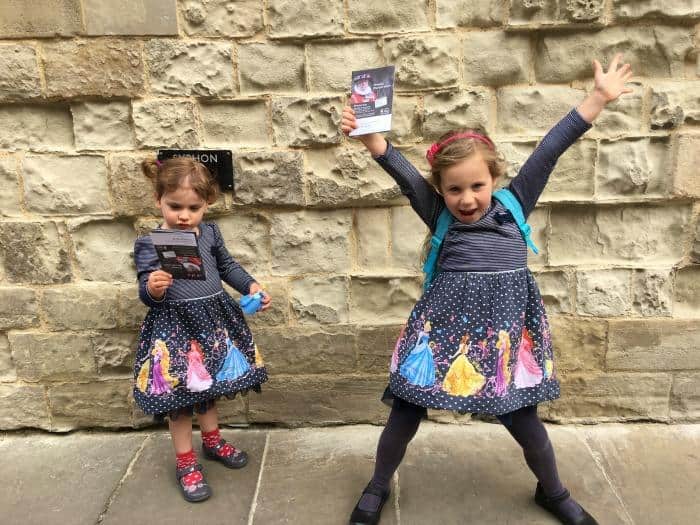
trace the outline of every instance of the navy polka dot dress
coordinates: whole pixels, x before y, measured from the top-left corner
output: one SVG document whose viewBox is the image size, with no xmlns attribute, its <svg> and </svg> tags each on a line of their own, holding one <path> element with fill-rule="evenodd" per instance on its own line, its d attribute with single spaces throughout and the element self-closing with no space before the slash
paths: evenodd
<svg viewBox="0 0 700 525">
<path fill-rule="evenodd" d="M 498 202 L 493 199 L 487 212 L 474 223 L 453 222 L 445 237 L 438 262 L 439 273 L 413 309 L 398 339 L 391 359 L 389 385 L 384 397 L 386 401 L 397 398 L 423 407 L 495 415 L 501 415 L 559 397 L 560 389 L 555 370 L 549 325 L 538 287 L 527 265 L 526 245 L 512 215 Z M 591 126 L 573 109 L 543 139 L 508 187 L 518 198 L 526 217 L 531 213 L 560 155 Z M 386 152 L 375 159 L 396 181 L 416 212 L 434 233 L 438 217 L 445 207 L 444 200 L 399 151 L 389 144 Z"/>
<path fill-rule="evenodd" d="M 139 407 L 146 413 L 160 417 L 201 406 L 211 406 L 212 401 L 222 396 L 233 397 L 236 393 L 260 389 L 260 384 L 267 380 L 267 373 L 261 356 L 239 306 L 222 288 L 222 279 L 242 293 L 247 293 L 254 279 L 234 261 L 226 249 L 218 227 L 212 223 L 202 223 L 198 243 L 207 279 L 203 281 L 175 280 L 161 301 L 155 301 L 148 293 L 146 286 L 149 274 L 160 267 L 155 250 L 148 236 L 138 238 L 135 245 L 135 258 L 139 279 L 141 300 L 151 307 L 141 327 L 134 369 L 134 397 Z"/>
</svg>

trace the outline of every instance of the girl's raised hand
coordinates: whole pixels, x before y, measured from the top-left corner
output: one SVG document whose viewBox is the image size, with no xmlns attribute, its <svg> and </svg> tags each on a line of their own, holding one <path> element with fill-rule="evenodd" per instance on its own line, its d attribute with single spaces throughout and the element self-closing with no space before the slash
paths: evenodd
<svg viewBox="0 0 700 525">
<path fill-rule="evenodd" d="M 357 123 L 354 110 L 349 106 L 345 106 L 342 111 L 341 126 L 341 130 L 347 135 L 353 130 L 357 128 Z"/>
<path fill-rule="evenodd" d="M 626 63 L 618 67 L 622 59 L 622 53 L 617 53 L 613 58 L 606 73 L 598 60 L 593 60 L 595 90 L 603 99 L 606 104 L 616 99 L 621 95 L 627 93 L 632 93 L 633 90 L 625 85 L 633 75 L 630 63 Z"/>
</svg>

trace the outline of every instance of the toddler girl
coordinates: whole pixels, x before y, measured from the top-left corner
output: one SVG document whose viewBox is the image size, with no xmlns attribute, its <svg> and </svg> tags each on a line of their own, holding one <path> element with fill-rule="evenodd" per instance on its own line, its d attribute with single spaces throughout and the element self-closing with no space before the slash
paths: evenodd
<svg viewBox="0 0 700 525">
<path fill-rule="evenodd" d="M 156 420 L 167 418 L 176 455 L 176 476 L 184 498 L 191 502 L 206 500 L 211 494 L 192 446 L 192 416 L 196 413 L 202 437 L 203 455 L 230 468 L 242 468 L 247 462 L 247 455 L 220 437 L 215 400 L 222 396 L 233 397 L 237 392 L 260 391 L 260 384 L 267 380 L 266 370 L 240 308 L 222 287 L 222 280 L 244 295 L 260 292 L 262 287 L 229 255 L 217 224 L 202 221 L 208 205 L 217 200 L 218 186 L 204 165 L 189 158 L 182 157 L 161 161 L 143 161 L 143 173 L 154 182 L 156 203 L 163 216 L 162 228 L 194 231 L 196 235 L 206 280 L 174 280 L 170 274 L 162 270 L 150 236 L 138 237 L 134 250 L 141 300 L 150 308 L 141 327 L 135 366 L 134 400 L 145 413 L 154 415 Z M 262 309 L 269 308 L 271 297 L 263 293 Z"/>
</svg>

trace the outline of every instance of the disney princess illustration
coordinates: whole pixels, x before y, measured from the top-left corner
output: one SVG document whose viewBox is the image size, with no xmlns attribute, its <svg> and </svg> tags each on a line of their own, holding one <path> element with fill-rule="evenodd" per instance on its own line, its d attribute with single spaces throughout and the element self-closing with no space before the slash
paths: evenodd
<svg viewBox="0 0 700 525">
<path fill-rule="evenodd" d="M 527 329 L 523 327 L 521 339 L 518 348 L 518 352 L 513 372 L 513 382 L 517 388 L 524 388 L 533 387 L 541 383 L 543 376 L 543 372 L 537 363 L 532 352 L 533 346 L 532 338 Z"/>
<path fill-rule="evenodd" d="M 511 371 L 508 365 L 511 352 L 511 347 L 510 336 L 508 332 L 503 330 L 499 330 L 496 345 L 498 352 L 498 357 L 496 373 L 496 383 L 495 392 L 497 396 L 502 396 L 506 394 L 508 386 L 511 380 Z"/>
<path fill-rule="evenodd" d="M 453 358 L 457 356 L 451 365 L 445 377 L 442 387 L 445 392 L 452 395 L 465 397 L 477 394 L 484 386 L 486 379 L 482 374 L 478 372 L 469 360 L 467 356 L 469 345 L 469 335 L 465 334 L 460 341 L 458 352 L 451 356 Z"/>
<path fill-rule="evenodd" d="M 227 354 L 222 367 L 216 375 L 216 381 L 234 381 L 242 376 L 250 370 L 250 365 L 245 357 L 229 337 L 226 330 L 226 336 Z"/>
<path fill-rule="evenodd" d="M 139 372 L 137 380 L 137 386 L 142 392 L 154 395 L 160 395 L 170 393 L 179 382 L 177 378 L 171 377 L 169 373 L 170 359 L 170 355 L 167 346 L 163 340 L 157 339 L 151 352 L 151 358 L 144 362 Z M 149 372 L 151 377 L 149 387 Z"/>
<path fill-rule="evenodd" d="M 435 384 L 435 366 L 432 352 L 429 341 L 429 333 L 431 329 L 430 321 L 426 321 L 423 328 L 419 334 L 416 344 L 399 368 L 401 375 L 410 383 L 422 387 L 429 387 Z"/>
<path fill-rule="evenodd" d="M 200 344 L 195 340 L 190 340 L 190 348 L 187 354 L 188 364 L 186 385 L 189 390 L 195 392 L 201 392 L 210 388 L 213 382 L 212 378 L 203 363 L 204 356 Z"/>
<path fill-rule="evenodd" d="M 405 333 L 406 327 L 406 323 L 402 328 L 399 335 L 392 353 L 390 364 L 390 372 L 394 373 L 398 370 L 399 358 L 399 349 L 400 345 Z"/>
</svg>

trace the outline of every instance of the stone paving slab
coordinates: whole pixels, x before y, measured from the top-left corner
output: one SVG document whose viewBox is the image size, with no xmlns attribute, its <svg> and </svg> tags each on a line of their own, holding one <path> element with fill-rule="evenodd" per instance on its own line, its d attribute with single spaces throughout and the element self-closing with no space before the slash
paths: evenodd
<svg viewBox="0 0 700 525">
<path fill-rule="evenodd" d="M 520 447 L 500 424 L 480 424 L 474 425 L 441 427 L 432 425 L 423 425 L 410 446 L 399 472 L 401 525 L 410 525 L 437 522 L 444 524 L 483 523 L 545 525 L 558 523 L 533 502 L 536 480 L 527 467 Z M 576 431 L 561 427 L 547 427 L 555 450 L 562 481 L 576 497 L 602 523 L 624 523 L 624 509 L 611 490 L 604 474 L 596 464 L 584 441 L 578 437 Z"/>
<path fill-rule="evenodd" d="M 381 428 L 368 426 L 352 426 L 271 432 L 269 445 L 253 521 L 253 525 L 299 524 L 346 525 L 352 509 L 372 474 L 376 447 Z M 387 503 L 382 516 L 382 525 L 397 525 L 394 496 Z"/>
<path fill-rule="evenodd" d="M 623 425 L 606 426 L 586 428 L 583 434 L 611 481 L 634 524 L 687 524 L 700 523 L 700 425 L 675 425 L 671 426 L 645 425 L 631 427 Z"/>
<path fill-rule="evenodd" d="M 130 462 L 147 435 L 138 433 L 125 434 L 107 433 L 76 433 L 67 435 L 27 434 L 9 434 L 0 438 L 0 453 L 4 459 L 1 470 L 5 481 L 0 492 L 0 522 L 4 524 L 43 525 L 60 523 L 74 525 L 94 525 L 102 512 L 113 490 L 125 473 Z"/>
<path fill-rule="evenodd" d="M 167 433 L 155 434 L 148 439 L 129 473 L 115 492 L 113 500 L 101 524 L 106 525 L 142 524 L 151 523 L 161 525 L 203 523 L 210 525 L 223 524 L 234 525 L 247 524 L 256 488 L 266 440 L 266 432 L 254 430 L 222 430 L 222 436 L 236 446 L 247 451 L 249 455 L 249 463 L 245 468 L 238 470 L 229 469 L 216 462 L 201 459 L 208 483 L 212 486 L 213 496 L 205 502 L 190 505 L 181 496 L 174 476 L 175 466 L 174 455 L 170 437 Z M 198 432 L 195 432 L 195 450 L 199 456 L 201 451 Z"/>
</svg>

